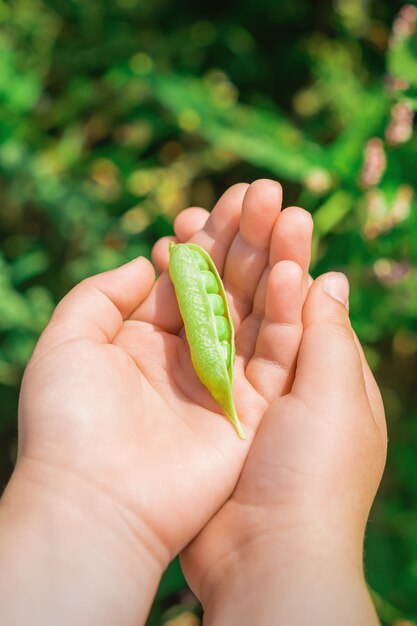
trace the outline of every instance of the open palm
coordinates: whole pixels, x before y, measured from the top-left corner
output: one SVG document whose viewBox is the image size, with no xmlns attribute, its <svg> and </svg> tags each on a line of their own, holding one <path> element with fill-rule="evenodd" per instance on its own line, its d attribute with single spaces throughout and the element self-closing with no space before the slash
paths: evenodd
<svg viewBox="0 0 417 626">
<path fill-rule="evenodd" d="M 310 240 L 311 222 L 303 210 L 291 207 L 280 215 L 281 187 L 271 181 L 257 181 L 250 186 L 237 184 L 221 198 L 208 219 L 204 211 L 192 208 L 186 225 L 177 224 L 176 233 L 179 240 L 186 240 L 200 220 L 202 228 L 191 237 L 212 255 L 225 283 L 237 332 L 234 394 L 237 411 L 248 436 L 243 443 L 193 371 L 173 290 L 166 271 L 155 281 L 151 264 L 140 258 L 118 269 L 84 281 L 62 301 L 41 338 L 25 374 L 20 403 L 21 438 L 20 461 L 46 468 L 45 476 L 70 475 L 109 497 L 139 535 L 154 538 L 169 559 L 187 544 L 229 496 L 237 480 L 259 422 L 271 402 L 289 389 L 301 335 L 301 309 L 306 286 L 309 245 L 302 242 Z M 166 257 L 159 262 L 163 269 Z"/>
</svg>

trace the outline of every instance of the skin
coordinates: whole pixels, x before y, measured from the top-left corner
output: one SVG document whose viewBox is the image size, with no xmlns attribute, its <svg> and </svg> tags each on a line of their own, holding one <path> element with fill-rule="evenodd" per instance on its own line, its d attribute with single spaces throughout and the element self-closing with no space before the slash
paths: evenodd
<svg viewBox="0 0 417 626">
<path fill-rule="evenodd" d="M 236 328 L 235 399 L 249 438 L 240 441 L 193 372 L 181 329 L 181 320 L 164 263 L 166 242 L 158 245 L 153 255 L 161 275 L 155 283 L 151 266 L 143 258 L 80 284 L 62 301 L 42 336 L 25 373 L 20 400 L 20 446 L 17 467 L 0 504 L 0 623 L 87 624 L 143 624 L 162 572 L 169 560 L 189 544 L 182 557 L 188 580 L 206 606 L 206 623 L 268 623 L 268 615 L 279 615 L 284 623 L 302 624 L 296 595 L 307 591 L 307 605 L 335 589 L 334 570 L 340 571 L 337 589 L 364 610 L 357 625 L 374 618 L 364 587 L 361 566 L 361 538 L 366 518 L 383 467 L 385 448 L 383 429 L 372 417 L 379 397 L 350 328 L 345 307 L 318 286 L 311 289 L 304 309 L 312 225 L 308 213 L 293 206 L 280 214 L 281 187 L 270 180 L 232 187 L 220 200 L 208 220 L 200 208 L 182 214 L 175 223 L 176 239 L 191 237 L 214 257 L 227 291 Z M 326 557 L 320 565 L 322 587 L 314 594 L 308 583 L 320 577 L 305 567 L 306 559 L 313 570 L 324 545 Z M 323 624 L 339 623 L 330 612 Z M 267 615 L 255 620 L 262 605 Z M 260 532 L 266 538 L 260 551 Z M 344 315 L 342 324 L 335 311 Z"/>
<path fill-rule="evenodd" d="M 303 310 L 303 335 L 290 392 L 281 398 L 274 398 L 274 382 L 264 381 L 264 392 L 272 401 L 262 421 L 233 495 L 182 554 L 182 565 L 189 584 L 201 600 L 205 609 L 205 624 L 226 625 L 276 624 L 360 626 L 371 626 L 379 623 L 365 584 L 363 569 L 363 538 L 370 508 L 380 481 L 385 463 L 387 440 L 385 417 L 380 393 L 349 320 L 347 305 L 349 289 L 345 276 L 331 272 L 315 281 L 309 291 Z M 287 242 L 291 240 L 291 222 L 287 221 L 283 230 Z M 162 269 L 165 259 L 156 247 L 154 253 Z M 251 360 L 247 368 L 258 369 L 257 360 Z M 182 220 L 175 226 L 181 238 Z M 270 324 L 263 320 L 264 332 Z"/>
<path fill-rule="evenodd" d="M 267 360 L 258 375 L 249 379 L 244 368 L 250 360 L 248 352 L 239 355 L 235 369 L 236 406 L 248 436 L 242 443 L 192 369 L 173 288 L 166 272 L 155 283 L 153 268 L 145 259 L 137 259 L 124 266 L 82 282 L 63 299 L 41 337 L 25 373 L 21 391 L 19 414 L 20 439 L 18 464 L 0 505 L 0 556 L 2 564 L 0 586 L 0 623 L 87 624 L 143 624 L 161 575 L 168 562 L 189 543 L 232 493 L 256 430 L 268 404 L 259 389 L 268 369 L 276 370 L 276 362 Z M 272 181 L 257 181 L 251 185 L 241 184 L 227 190 L 204 225 L 192 238 L 211 254 L 225 281 L 236 326 L 236 338 L 247 348 L 257 358 L 256 347 L 264 314 L 252 311 L 254 297 L 272 302 L 277 343 L 285 342 L 284 367 L 277 372 L 277 384 L 284 390 L 288 373 L 294 366 L 301 335 L 302 275 L 295 246 L 293 259 L 275 267 L 270 281 L 266 280 L 272 253 L 278 261 L 280 234 L 277 227 L 281 206 L 281 185 Z M 26 603 L 13 602 L 17 587 Z M 293 302 L 290 315 L 284 306 L 287 299 Z M 68 597 L 81 599 L 68 607 Z M 311 231 L 311 219 L 307 219 L 305 228 Z"/>
</svg>

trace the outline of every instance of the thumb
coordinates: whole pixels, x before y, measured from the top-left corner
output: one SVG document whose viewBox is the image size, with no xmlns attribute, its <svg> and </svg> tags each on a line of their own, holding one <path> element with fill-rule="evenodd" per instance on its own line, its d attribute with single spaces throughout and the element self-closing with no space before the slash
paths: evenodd
<svg viewBox="0 0 417 626">
<path fill-rule="evenodd" d="M 130 314 L 146 297 L 151 289 L 155 279 L 154 271 L 150 262 L 143 257 L 139 257 L 117 268 L 86 279 L 74 287 L 57 306 L 47 327 L 43 333 L 37 345 L 32 361 L 54 346 L 65 341 L 76 339 L 87 338 L 100 343 L 105 342 L 111 342 L 122 326 L 123 322 Z"/>
<path fill-rule="evenodd" d="M 344 274 L 332 272 L 321 276 L 310 287 L 303 311 L 303 335 L 300 348 L 293 391 L 302 390 L 302 395 L 308 393 L 315 397 L 320 397 L 320 390 L 331 396 L 333 391 L 339 395 L 342 387 L 345 393 L 358 393 L 358 385 L 365 387 L 360 356 L 355 341 L 348 313 L 349 283 Z"/>
</svg>

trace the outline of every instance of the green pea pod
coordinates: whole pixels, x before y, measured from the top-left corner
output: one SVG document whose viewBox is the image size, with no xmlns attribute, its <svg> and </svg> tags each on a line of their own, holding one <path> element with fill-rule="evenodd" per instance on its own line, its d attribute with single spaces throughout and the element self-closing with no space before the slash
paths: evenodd
<svg viewBox="0 0 417 626">
<path fill-rule="evenodd" d="M 235 356 L 234 335 L 234 327 L 223 284 L 213 261 L 207 252 L 195 243 L 176 244 L 170 243 L 170 252 L 169 273 L 174 286 L 190 349 L 192 362 L 198 377 L 224 411 L 242 439 L 246 437 L 236 412 L 232 395 L 233 365 Z"/>
</svg>

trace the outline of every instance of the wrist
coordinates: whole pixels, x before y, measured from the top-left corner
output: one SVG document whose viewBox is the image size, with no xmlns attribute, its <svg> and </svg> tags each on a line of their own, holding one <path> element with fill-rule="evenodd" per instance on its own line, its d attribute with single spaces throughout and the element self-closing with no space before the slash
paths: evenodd
<svg viewBox="0 0 417 626">
<path fill-rule="evenodd" d="M 139 529 L 136 518 L 134 524 L 128 511 L 119 509 L 107 494 L 74 476 L 23 458 L 19 463 L 0 503 L 0 546 L 1 570 L 8 573 L 0 585 L 3 600 L 0 605 L 13 619 L 0 621 L 6 623 L 33 623 L 90 624 L 136 624 L 144 623 L 165 565 L 165 553 L 145 526 Z M 8 610 L 8 599 L 18 594 L 26 598 L 24 605 L 18 607 L 11 601 Z"/>
<path fill-rule="evenodd" d="M 278 516 L 274 508 L 265 508 L 243 504 L 231 499 L 224 506 L 215 519 L 203 532 L 202 537 L 197 539 L 185 555 L 186 574 L 195 592 L 203 600 L 212 596 L 217 588 L 222 588 L 243 572 L 242 564 L 249 566 L 248 575 L 253 565 L 267 568 L 270 561 L 282 570 L 305 560 L 306 556 L 315 561 L 342 562 L 361 575 L 363 571 L 363 526 L 352 527 L 343 516 L 338 519 L 323 513 L 313 516 L 310 511 L 280 511 Z"/>
<path fill-rule="evenodd" d="M 364 580 L 362 552 L 362 537 L 345 535 L 332 528 L 311 524 L 302 525 L 294 523 L 291 527 L 271 528 L 271 523 L 259 524 L 259 516 L 255 525 L 248 514 L 244 528 L 236 530 L 240 541 L 236 541 L 233 548 L 223 552 L 223 557 L 213 564 L 201 581 L 200 592 L 207 626 L 238 625 L 282 623 L 315 626 L 324 626 L 336 624 L 340 626 L 377 625 L 378 621 Z"/>
<path fill-rule="evenodd" d="M 349 541 L 340 541 L 335 537 L 322 535 L 319 529 L 305 528 L 302 533 L 266 532 L 260 531 L 257 537 L 250 537 L 207 574 L 201 589 L 206 625 L 228 626 L 258 623 L 263 625 L 279 623 L 292 623 L 325 626 L 336 623 L 340 626 L 377 625 L 378 621 L 364 579 L 361 548 L 358 550 L 356 539 Z"/>
</svg>

